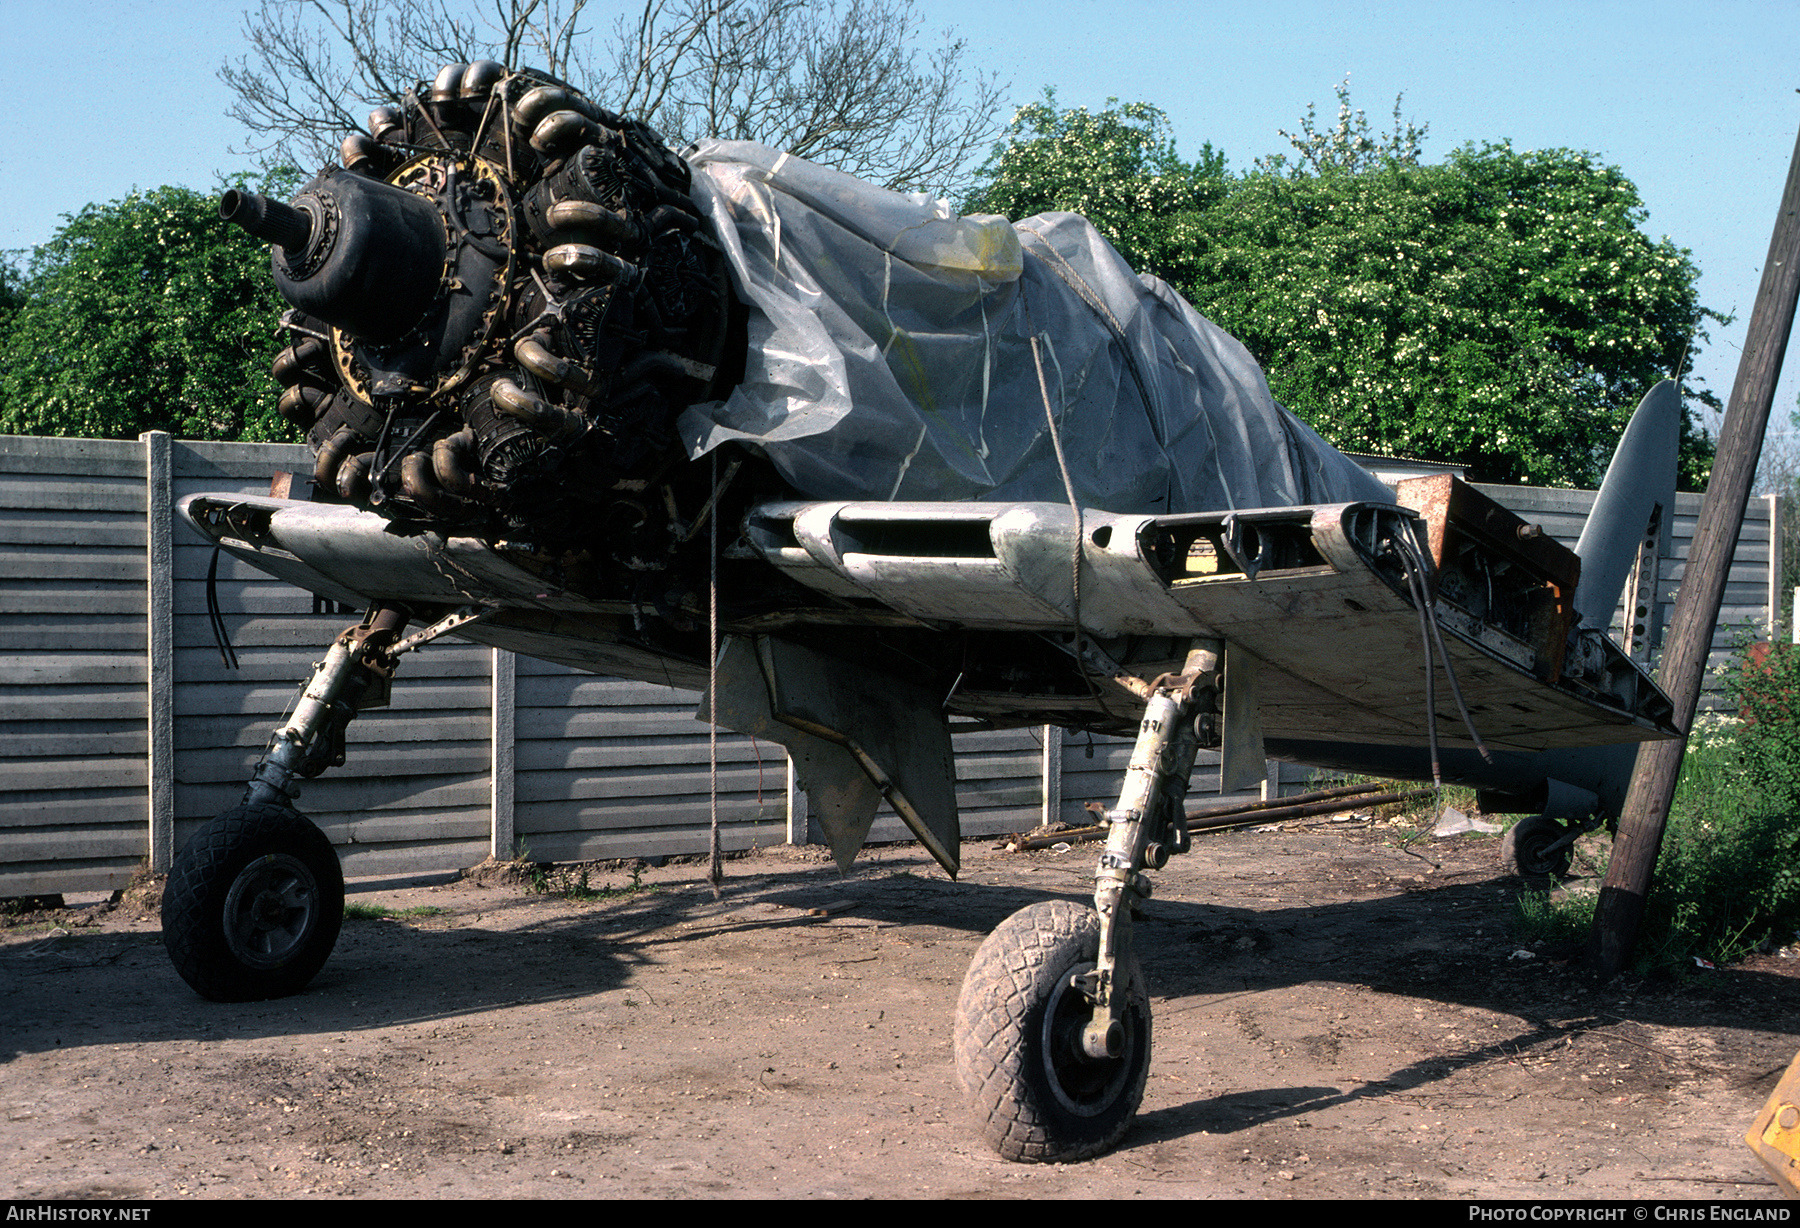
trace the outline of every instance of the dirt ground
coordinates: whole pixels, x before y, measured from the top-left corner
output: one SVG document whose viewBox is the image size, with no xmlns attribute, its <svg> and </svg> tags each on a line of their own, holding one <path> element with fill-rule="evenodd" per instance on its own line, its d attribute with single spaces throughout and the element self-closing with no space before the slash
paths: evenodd
<svg viewBox="0 0 1800 1228">
<path fill-rule="evenodd" d="M 1089 898 L 1093 847 L 1018 855 L 967 842 L 962 881 L 951 883 L 913 846 L 870 850 L 847 879 L 813 851 L 778 849 L 731 862 L 726 896 L 715 902 L 697 865 L 648 870 L 639 888 L 584 902 L 532 893 L 508 881 L 352 882 L 351 903 L 432 912 L 347 922 L 336 953 L 307 993 L 277 1002 L 227 1006 L 199 1000 L 172 972 L 153 915 L 129 901 L 15 919 L 0 935 L 0 1185 L 10 1197 L 1041 1197 L 1770 1198 L 1776 1191 L 1740 1138 L 1800 1042 L 1800 961 L 1772 956 L 1681 982 L 1591 984 L 1548 950 L 1520 959 L 1507 922 L 1516 882 L 1498 876 L 1494 838 L 1462 837 L 1401 847 L 1394 829 L 1323 823 L 1206 835 L 1161 873 L 1138 942 L 1153 993 L 1155 1058 L 1142 1114 L 1118 1151 L 1086 1164 L 1023 1167 L 998 1159 L 965 1119 L 952 1062 L 950 1023 L 962 975 L 983 935 L 1013 910 L 1047 897 Z M 629 889 L 630 874 L 613 870 L 589 886 Z"/>
</svg>

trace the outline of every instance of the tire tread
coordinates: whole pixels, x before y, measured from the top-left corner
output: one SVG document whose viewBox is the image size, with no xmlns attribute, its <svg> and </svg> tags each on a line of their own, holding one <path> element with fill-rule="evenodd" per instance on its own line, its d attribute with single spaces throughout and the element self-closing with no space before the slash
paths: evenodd
<svg viewBox="0 0 1800 1228">
<path fill-rule="evenodd" d="M 225 1002 L 262 1000 L 297 993 L 317 974 L 333 948 L 343 917 L 343 879 L 335 849 L 316 825 L 288 806 L 248 803 L 225 811 L 198 831 L 176 858 L 164 891 L 161 914 L 164 943 L 176 971 L 196 992 L 211 1000 Z M 320 896 L 319 930 L 307 949 L 285 967 L 267 970 L 242 967 L 225 946 L 221 921 L 226 893 L 237 873 L 230 865 L 248 850 L 284 847 L 298 848 L 315 875 Z"/>
<path fill-rule="evenodd" d="M 993 931 L 979 949 L 966 976 L 958 1004 L 954 1037 L 957 1068 L 967 1102 L 986 1140 L 1007 1159 L 1030 1162 L 1058 1162 L 1087 1159 L 1111 1149 L 1124 1136 L 1141 1100 L 1149 1062 L 1147 1025 L 1145 1047 L 1135 1081 L 1122 1097 L 1124 1112 L 1082 1121 L 1073 1133 L 1033 1088 L 1029 1067 L 1037 1052 L 1026 1034 L 1042 1016 L 1035 1010 L 1046 994 L 1045 979 L 1074 964 L 1069 954 L 1079 950 L 1082 960 L 1091 960 L 1098 949 L 1099 919 L 1091 909 L 1062 899 L 1038 903 L 1014 914 Z M 1142 998 L 1142 978 L 1133 960 L 1126 970 L 1136 996 Z"/>
</svg>

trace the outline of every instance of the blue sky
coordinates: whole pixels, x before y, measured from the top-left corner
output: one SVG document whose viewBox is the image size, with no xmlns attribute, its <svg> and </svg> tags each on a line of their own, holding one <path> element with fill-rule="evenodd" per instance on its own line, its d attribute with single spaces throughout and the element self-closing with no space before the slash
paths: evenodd
<svg viewBox="0 0 1800 1228">
<path fill-rule="evenodd" d="M 955 28 L 978 63 L 994 69 L 1020 103 L 1054 85 L 1063 104 L 1100 107 L 1108 97 L 1148 101 L 1167 111 L 1184 153 L 1210 140 L 1238 168 L 1285 146 L 1276 129 L 1293 129 L 1309 101 L 1333 118 L 1333 87 L 1349 73 L 1355 102 L 1380 125 L 1402 91 L 1407 118 L 1431 125 L 1425 153 L 1432 159 L 1467 141 L 1510 139 L 1520 148 L 1563 146 L 1593 151 L 1635 180 L 1648 209 L 1647 231 L 1691 249 L 1702 272 L 1701 301 L 1739 319 L 1713 331 L 1698 372 L 1722 398 L 1728 395 L 1800 118 L 1800 3 L 1752 0 L 1687 3 L 1367 3 L 1276 0 L 1255 4 L 1172 3 L 1165 0 L 918 0 L 928 29 Z M 0 133 L 0 249 L 24 248 L 49 238 L 63 213 L 163 182 L 210 188 L 218 174 L 248 165 L 229 151 L 240 139 L 215 70 L 242 50 L 239 1 L 190 0 L 180 5 L 132 0 L 0 0 L 8 38 L 0 84 L 13 107 Z M 1774 411 L 1778 425 L 1795 406 L 1800 373 L 1784 378 Z"/>
</svg>

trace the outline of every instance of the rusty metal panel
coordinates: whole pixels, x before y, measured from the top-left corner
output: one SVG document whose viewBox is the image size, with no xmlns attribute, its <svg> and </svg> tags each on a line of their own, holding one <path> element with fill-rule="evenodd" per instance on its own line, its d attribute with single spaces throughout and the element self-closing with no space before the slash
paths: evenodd
<svg viewBox="0 0 1800 1228">
<path fill-rule="evenodd" d="M 1395 487 L 1400 504 L 1419 510 L 1428 527 L 1433 564 L 1443 567 L 1448 533 L 1458 529 L 1478 539 L 1494 551 L 1516 558 L 1567 591 L 1572 591 L 1579 579 L 1580 561 L 1572 549 L 1547 532 L 1536 534 L 1520 533 L 1529 523 L 1484 492 L 1448 473 L 1402 480 Z"/>
<path fill-rule="evenodd" d="M 1752 499 L 1747 508 L 1713 641 L 1713 655 L 1705 676 L 1700 704 L 1703 710 L 1728 710 L 1720 675 L 1712 668 L 1724 664 L 1738 640 L 1767 636 L 1773 612 L 1768 609 L 1770 542 L 1770 515 L 1767 501 Z M 1596 494 L 1591 491 L 1476 484 L 1474 488 L 1528 521 L 1543 524 L 1546 533 L 1571 548 L 1578 538 Z M 1661 559 L 1653 592 L 1657 605 L 1651 624 L 1656 633 L 1667 628 L 1702 500 L 1699 494 L 1677 493 L 1672 526 L 1671 554 Z M 1612 623 L 1614 637 L 1623 641 L 1626 612 L 1622 603 Z M 1650 663 L 1660 660 L 1660 634 L 1653 636 Z"/>
<path fill-rule="evenodd" d="M 1531 524 L 1450 473 L 1400 481 L 1395 487 L 1399 503 L 1419 510 L 1428 532 L 1429 549 L 1438 580 L 1433 596 L 1466 603 L 1467 597 L 1461 590 L 1481 586 L 1481 579 L 1465 580 L 1464 558 L 1498 560 L 1508 568 L 1503 580 L 1526 601 L 1528 626 L 1515 629 L 1527 642 L 1536 661 L 1545 664 L 1545 676 L 1553 681 L 1560 676 L 1567 639 L 1576 616 L 1573 601 L 1581 575 L 1581 561 L 1574 551 L 1546 533 L 1541 524 Z M 1491 570 L 1485 583 L 1491 591 L 1495 583 Z"/>
</svg>

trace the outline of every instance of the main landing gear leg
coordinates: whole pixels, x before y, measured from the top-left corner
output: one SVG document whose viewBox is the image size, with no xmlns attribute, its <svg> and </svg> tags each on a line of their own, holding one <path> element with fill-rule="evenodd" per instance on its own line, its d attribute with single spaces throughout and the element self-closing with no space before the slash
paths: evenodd
<svg viewBox="0 0 1800 1228">
<path fill-rule="evenodd" d="M 396 644 L 409 616 L 403 608 L 374 606 L 360 623 L 341 634 L 316 668 L 290 718 L 272 736 L 239 805 L 219 815 L 193 837 L 175 859 L 164 894 L 162 916 L 165 945 L 179 974 L 201 995 L 217 1001 L 259 1000 L 297 993 L 318 973 L 335 945 L 343 915 L 343 878 L 336 852 L 319 828 L 293 808 L 300 778 L 311 778 L 345 761 L 344 729 L 360 709 L 387 704 Z"/>
<path fill-rule="evenodd" d="M 1149 996 L 1131 944 L 1133 911 L 1152 892 L 1144 870 L 1161 868 L 1170 856 L 1190 848 L 1183 801 L 1199 744 L 1216 745 L 1223 645 L 1207 640 L 1188 654 L 1182 674 L 1161 676 L 1152 686 L 1118 805 L 1105 816 L 1111 830 L 1097 870 L 1093 911 L 1062 900 L 1035 904 L 1006 919 L 980 947 L 966 977 L 957 1008 L 955 1042 L 958 1072 L 970 1107 L 989 1142 L 1008 1160 L 1056 1162 L 1089 1158 L 1111 1148 L 1123 1136 L 1142 1101 L 1151 1053 Z"/>
</svg>

